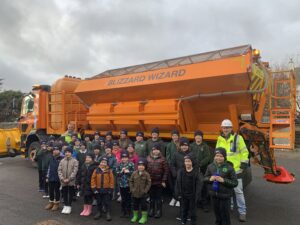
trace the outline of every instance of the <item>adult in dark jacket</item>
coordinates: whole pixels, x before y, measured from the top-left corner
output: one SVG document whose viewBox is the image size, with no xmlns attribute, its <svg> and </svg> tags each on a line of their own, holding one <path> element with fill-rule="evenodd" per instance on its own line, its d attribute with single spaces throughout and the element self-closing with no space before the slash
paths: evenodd
<svg viewBox="0 0 300 225">
<path fill-rule="evenodd" d="M 180 140 L 180 151 L 177 151 L 173 156 L 171 160 L 170 167 L 171 172 L 173 179 L 175 179 L 176 181 L 177 174 L 180 169 L 184 168 L 184 157 L 188 155 L 192 158 L 195 163 L 196 161 L 194 156 L 189 149 L 189 140 L 185 137 L 181 137 Z M 178 201 L 174 204 L 178 207 L 180 206 L 180 201 Z M 195 164 L 193 169 L 197 169 L 198 168 Z"/>
<path fill-rule="evenodd" d="M 204 180 L 207 184 L 208 182 L 209 193 L 212 197 L 212 198 L 216 220 L 215 225 L 231 225 L 230 218 L 230 199 L 232 195 L 234 189 L 238 184 L 237 176 L 231 164 L 226 161 L 226 150 L 223 148 L 217 148 L 215 151 L 215 155 L 214 162 L 209 165 L 206 172 Z"/>
<path fill-rule="evenodd" d="M 187 154 L 184 158 L 184 167 L 178 171 L 176 183 L 175 194 L 177 199 L 180 199 L 180 210 L 181 224 L 186 224 L 187 220 L 188 213 L 190 213 L 191 225 L 196 225 L 196 203 L 201 190 L 202 184 L 202 177 L 198 169 L 194 169 L 193 166 L 194 160 Z"/>
<path fill-rule="evenodd" d="M 94 161 L 95 157 L 96 156 L 92 153 L 87 153 L 85 162 L 82 166 L 78 172 L 77 181 L 77 186 L 80 187 L 81 196 L 85 197 L 84 198 L 84 208 L 80 215 L 83 216 L 88 216 L 90 215 L 92 211 L 93 193 L 92 189 L 91 188 L 91 178 L 94 171 L 99 165 L 99 163 Z"/>
<path fill-rule="evenodd" d="M 151 132 L 151 139 L 148 139 L 146 143 L 147 147 L 146 146 L 147 156 L 151 154 L 152 148 L 155 143 L 159 143 L 161 147 L 161 153 L 164 157 L 166 156 L 165 149 L 165 145 L 163 141 L 159 136 L 159 130 L 156 126 L 156 128 L 153 128 Z"/>
<path fill-rule="evenodd" d="M 56 211 L 59 209 L 60 195 L 60 180 L 58 174 L 58 168 L 60 161 L 64 158 L 60 156 L 60 149 L 58 146 L 54 146 L 53 150 L 53 154 L 49 161 L 49 165 L 47 174 L 46 179 L 48 180 L 49 188 L 49 202 L 45 209 L 49 210 Z"/>
<path fill-rule="evenodd" d="M 150 175 L 151 179 L 150 198 L 150 202 L 149 217 L 161 218 L 162 214 L 162 191 L 166 186 L 167 179 L 169 171 L 168 166 L 168 164 L 166 160 L 161 154 L 161 146 L 157 143 L 153 146 L 151 154 L 147 157 L 147 171 Z"/>
<path fill-rule="evenodd" d="M 191 152 L 195 155 L 200 171 L 204 177 L 204 175 L 207 169 L 207 167 L 210 163 L 211 159 L 211 152 L 210 148 L 203 140 L 203 132 L 199 130 L 198 130 L 194 132 L 194 135 L 195 141 L 191 144 L 190 149 L 191 147 Z M 209 211 L 209 197 L 206 184 L 204 184 L 202 189 L 201 191 L 201 195 L 197 201 L 198 207 L 203 208 L 204 211 L 207 212 Z"/>
</svg>

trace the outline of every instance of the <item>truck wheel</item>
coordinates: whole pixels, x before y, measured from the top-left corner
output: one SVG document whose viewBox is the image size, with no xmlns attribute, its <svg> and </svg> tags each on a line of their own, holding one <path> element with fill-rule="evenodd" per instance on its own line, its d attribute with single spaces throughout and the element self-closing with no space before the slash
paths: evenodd
<svg viewBox="0 0 300 225">
<path fill-rule="evenodd" d="M 40 143 L 38 142 L 32 142 L 29 147 L 28 150 L 28 154 L 27 156 L 33 167 L 37 167 L 37 162 L 34 161 L 34 158 L 36 154 L 36 149 L 39 149 L 40 147 Z"/>
</svg>

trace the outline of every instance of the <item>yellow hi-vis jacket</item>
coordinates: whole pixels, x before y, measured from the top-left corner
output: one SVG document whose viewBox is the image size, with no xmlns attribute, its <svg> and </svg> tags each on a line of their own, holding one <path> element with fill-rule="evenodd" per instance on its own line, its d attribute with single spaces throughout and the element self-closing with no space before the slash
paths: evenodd
<svg viewBox="0 0 300 225">
<path fill-rule="evenodd" d="M 225 139 L 223 136 L 219 136 L 217 140 L 216 148 L 221 147 L 225 149 L 226 149 L 227 159 L 227 161 L 231 162 L 233 165 L 235 172 L 238 174 L 242 172 L 240 167 L 242 162 L 243 163 L 248 163 L 249 161 L 248 157 L 249 155 L 246 145 L 242 136 L 238 134 L 236 141 L 236 150 L 234 153 L 234 139 L 237 134 L 230 134 L 229 138 Z"/>
<path fill-rule="evenodd" d="M 70 134 L 67 132 L 66 132 L 60 136 L 64 136 L 65 138 L 65 143 L 66 141 L 69 145 L 71 143 L 72 139 L 72 134 Z M 77 136 L 80 140 L 81 136 L 78 132 Z"/>
</svg>

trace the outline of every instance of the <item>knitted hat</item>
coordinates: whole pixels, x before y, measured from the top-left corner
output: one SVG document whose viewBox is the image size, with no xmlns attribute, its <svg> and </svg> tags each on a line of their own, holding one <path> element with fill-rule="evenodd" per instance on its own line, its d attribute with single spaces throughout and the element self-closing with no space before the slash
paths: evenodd
<svg viewBox="0 0 300 225">
<path fill-rule="evenodd" d="M 108 162 L 108 158 L 106 157 L 102 157 L 100 160 L 100 162 L 104 161 Z"/>
<path fill-rule="evenodd" d="M 41 140 L 40 145 L 46 145 L 47 144 L 46 141 L 42 141 Z"/>
<path fill-rule="evenodd" d="M 179 136 L 179 131 L 177 130 L 172 130 L 171 133 L 171 135 L 174 135 L 175 134 Z"/>
<path fill-rule="evenodd" d="M 89 151 L 86 155 L 87 157 L 91 157 L 92 160 L 96 159 L 95 158 L 95 154 L 90 152 Z"/>
<path fill-rule="evenodd" d="M 129 144 L 128 142 L 128 147 L 130 147 L 135 148 L 134 144 L 130 142 Z"/>
<path fill-rule="evenodd" d="M 185 145 L 189 145 L 189 141 L 188 138 L 185 137 L 181 137 L 179 141 L 180 142 L 180 146 Z"/>
<path fill-rule="evenodd" d="M 95 144 L 93 147 L 94 151 L 95 149 L 99 149 L 100 151 L 101 147 L 99 144 Z"/>
<path fill-rule="evenodd" d="M 194 133 L 194 135 L 195 137 L 199 135 L 199 136 L 203 137 L 203 132 L 200 130 L 196 130 Z"/>
<path fill-rule="evenodd" d="M 121 154 L 121 158 L 128 158 L 129 156 L 127 151 L 122 151 Z"/>
<path fill-rule="evenodd" d="M 108 142 L 109 143 L 105 143 L 105 149 L 108 148 L 112 149 L 112 144 Z"/>
<path fill-rule="evenodd" d="M 112 133 L 112 131 L 107 131 L 106 134 L 106 136 L 113 136 Z"/>
<path fill-rule="evenodd" d="M 145 159 L 141 158 L 140 158 L 138 162 L 138 165 L 144 165 L 146 168 L 147 164 L 147 161 Z"/>
<path fill-rule="evenodd" d="M 216 148 L 215 151 L 215 155 L 218 154 L 224 155 L 223 156 L 226 161 L 226 155 L 227 157 L 226 151 L 227 150 L 221 147 L 218 148 Z"/>
<path fill-rule="evenodd" d="M 127 135 L 128 133 L 128 131 L 126 129 L 122 128 L 120 132 L 120 134 L 123 134 Z"/>
<path fill-rule="evenodd" d="M 96 135 L 100 136 L 100 132 L 99 131 L 95 131 L 94 134 L 95 135 Z"/>
<path fill-rule="evenodd" d="M 152 149 L 153 150 L 157 150 L 161 151 L 161 145 L 158 143 L 154 143 Z"/>
<path fill-rule="evenodd" d="M 113 142 L 113 146 L 119 146 L 119 141 L 115 140 Z"/>
<path fill-rule="evenodd" d="M 65 152 L 71 152 L 69 153 L 73 154 L 73 148 L 70 146 L 68 146 L 65 150 Z"/>
<path fill-rule="evenodd" d="M 99 139 L 100 142 L 105 142 L 105 138 L 101 137 Z"/>
<path fill-rule="evenodd" d="M 159 128 L 156 127 L 152 129 L 151 133 L 155 133 L 159 134 Z"/>
<path fill-rule="evenodd" d="M 136 136 L 139 136 L 144 137 L 144 133 L 142 131 L 138 131 L 136 134 Z"/>
<path fill-rule="evenodd" d="M 59 145 L 55 145 L 53 148 L 53 150 L 59 150 L 60 152 L 60 146 Z"/>
</svg>

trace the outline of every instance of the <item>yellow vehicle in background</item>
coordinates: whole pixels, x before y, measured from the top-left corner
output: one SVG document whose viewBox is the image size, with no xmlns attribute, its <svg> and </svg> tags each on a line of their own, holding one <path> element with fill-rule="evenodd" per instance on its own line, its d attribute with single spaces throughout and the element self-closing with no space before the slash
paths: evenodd
<svg viewBox="0 0 300 225">
<path fill-rule="evenodd" d="M 0 126 L 0 156 L 14 156 L 18 154 L 20 149 L 20 142 L 21 134 L 17 123 L 1 123 Z"/>
</svg>

